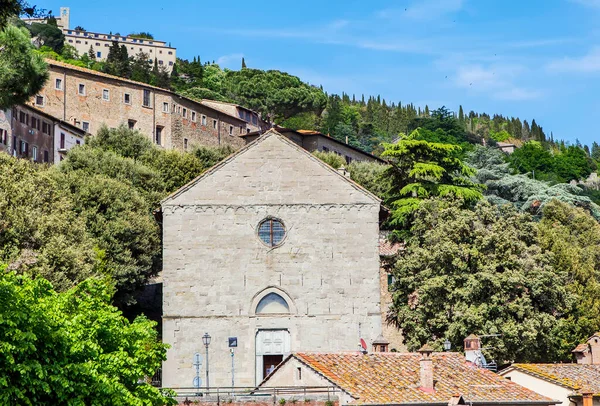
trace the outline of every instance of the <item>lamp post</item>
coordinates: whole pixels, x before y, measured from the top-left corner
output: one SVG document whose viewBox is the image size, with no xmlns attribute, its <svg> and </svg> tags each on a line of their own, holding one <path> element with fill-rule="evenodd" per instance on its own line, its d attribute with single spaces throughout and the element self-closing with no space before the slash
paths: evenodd
<svg viewBox="0 0 600 406">
<path fill-rule="evenodd" d="M 451 347 L 451 342 L 446 338 L 444 342 L 443 343 L 443 348 L 445 352 L 450 351 Z"/>
<path fill-rule="evenodd" d="M 208 397 L 209 383 L 209 367 L 208 350 L 211 340 L 211 336 L 207 333 L 206 332 L 202 338 L 203 344 L 205 345 L 206 351 L 206 383 L 207 395 Z"/>
</svg>

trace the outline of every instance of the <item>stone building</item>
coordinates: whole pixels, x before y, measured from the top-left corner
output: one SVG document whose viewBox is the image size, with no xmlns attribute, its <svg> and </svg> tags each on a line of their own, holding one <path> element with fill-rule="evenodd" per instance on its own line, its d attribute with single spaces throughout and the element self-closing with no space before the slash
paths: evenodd
<svg viewBox="0 0 600 406">
<path fill-rule="evenodd" d="M 310 152 L 318 151 L 335 153 L 343 157 L 348 165 L 352 160 L 363 161 L 385 163 L 383 159 L 329 136 L 316 131 L 308 130 L 294 130 L 276 126 L 275 128 L 278 132 L 291 140 L 298 145 Z M 242 136 L 247 142 L 251 142 L 259 137 L 262 131 L 255 131 Z"/>
<path fill-rule="evenodd" d="M 49 79 L 40 93 L 31 99 L 30 104 L 47 113 L 93 134 L 104 124 L 111 128 L 124 124 L 145 134 L 156 144 L 167 149 L 185 150 L 195 145 L 207 145 L 214 146 L 227 144 L 239 147 L 246 143 L 239 136 L 247 133 L 248 123 L 240 118 L 187 98 L 165 89 L 48 59 L 49 69 Z"/>
<path fill-rule="evenodd" d="M 499 372 L 500 375 L 534 391 L 559 400 L 561 406 L 600 406 L 600 332 L 597 332 L 587 339 L 585 343 L 580 344 L 572 351 L 578 363 L 542 364 L 526 364 L 516 363 Z"/>
<path fill-rule="evenodd" d="M 64 157 L 69 149 L 84 143 L 85 131 L 50 115 L 31 106 L 20 105 L 14 107 L 11 112 L 11 129 L 9 138 L 0 136 L 0 145 L 4 147 L 5 151 L 16 157 L 29 159 L 34 162 L 51 164 L 60 162 Z M 6 139 L 9 143 L 3 143 Z"/>
<path fill-rule="evenodd" d="M 0 110 L 0 151 L 11 153 L 12 127 L 12 119 L 11 121 L 12 113 L 12 109 L 5 110 Z"/>
<path fill-rule="evenodd" d="M 92 47 L 96 59 L 100 61 L 106 60 L 111 44 L 116 41 L 119 45 L 125 45 L 129 56 L 132 57 L 142 53 L 146 54 L 152 63 L 156 60 L 158 66 L 164 68 L 167 72 L 171 72 L 176 61 L 176 49 L 167 44 L 166 42 L 153 39 L 139 38 L 132 37 L 128 35 L 110 34 L 71 29 L 70 26 L 70 7 L 61 7 L 59 16 L 55 16 L 57 25 L 62 31 L 65 38 L 65 43 L 74 47 L 80 55 L 88 54 Z M 26 18 L 22 20 L 27 24 L 38 23 L 47 23 L 47 18 Z"/>
<path fill-rule="evenodd" d="M 195 371 L 192 365 L 194 353 L 204 354 L 203 334 L 208 333 L 212 338 L 209 348 L 210 386 L 232 386 L 232 377 L 229 338 L 235 338 L 235 386 L 251 386 L 257 384 L 292 351 L 356 351 L 361 340 L 371 344 L 382 332 L 379 274 L 379 229 L 381 203 L 379 199 L 274 130 L 270 130 L 256 140 L 167 198 L 162 203 L 163 245 L 163 341 L 170 345 L 163 368 L 163 387 L 179 388 L 192 386 Z"/>
<path fill-rule="evenodd" d="M 268 130 L 271 126 L 267 123 L 260 119 L 258 113 L 237 104 L 218 101 L 210 100 L 202 100 L 202 104 L 233 116 L 236 116 L 243 120 L 247 123 L 246 129 L 247 133 L 260 131 L 261 132 Z"/>
</svg>

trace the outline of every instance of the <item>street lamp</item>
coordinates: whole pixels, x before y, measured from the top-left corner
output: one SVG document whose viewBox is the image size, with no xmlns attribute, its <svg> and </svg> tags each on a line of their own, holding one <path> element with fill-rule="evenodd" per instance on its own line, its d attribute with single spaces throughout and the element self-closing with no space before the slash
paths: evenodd
<svg viewBox="0 0 600 406">
<path fill-rule="evenodd" d="M 443 343 L 443 347 L 444 351 L 450 351 L 451 347 L 451 342 L 446 338 L 444 342 Z"/>
<path fill-rule="evenodd" d="M 211 340 L 211 336 L 207 333 L 206 332 L 202 338 L 202 341 L 206 349 L 206 385 L 207 391 L 208 393 L 209 385 L 209 367 L 208 350 Z"/>
</svg>

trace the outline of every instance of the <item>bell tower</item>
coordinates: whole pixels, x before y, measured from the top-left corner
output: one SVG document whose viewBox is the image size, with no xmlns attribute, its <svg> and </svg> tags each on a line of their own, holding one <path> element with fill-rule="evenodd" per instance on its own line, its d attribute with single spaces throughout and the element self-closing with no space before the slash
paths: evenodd
<svg viewBox="0 0 600 406">
<path fill-rule="evenodd" d="M 59 25 L 64 29 L 69 29 L 70 27 L 70 11 L 69 7 L 60 7 L 60 20 Z"/>
</svg>

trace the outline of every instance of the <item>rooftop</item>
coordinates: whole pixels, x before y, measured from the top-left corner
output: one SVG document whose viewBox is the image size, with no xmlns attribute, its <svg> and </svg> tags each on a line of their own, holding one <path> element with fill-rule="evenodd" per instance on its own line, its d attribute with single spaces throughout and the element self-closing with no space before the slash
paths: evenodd
<svg viewBox="0 0 600 406">
<path fill-rule="evenodd" d="M 551 399 L 520 386 L 492 372 L 475 366 L 458 353 L 432 353 L 433 367 L 434 391 L 427 391 L 420 388 L 420 363 L 421 355 L 417 353 L 375 353 L 365 354 L 354 352 L 350 353 L 298 353 L 290 355 L 312 369 L 356 399 L 358 404 L 380 404 L 433 403 L 448 404 L 448 400 L 457 395 L 462 395 L 466 402 L 481 403 L 509 403 L 552 404 L 556 402 Z M 268 382 L 268 377 L 261 386 Z"/>
<path fill-rule="evenodd" d="M 578 364 L 572 364 L 513 364 L 507 369 L 515 369 L 568 388 L 574 390 L 577 395 L 582 395 L 584 391 L 593 393 L 597 396 L 600 396 L 600 365 Z"/>
</svg>

